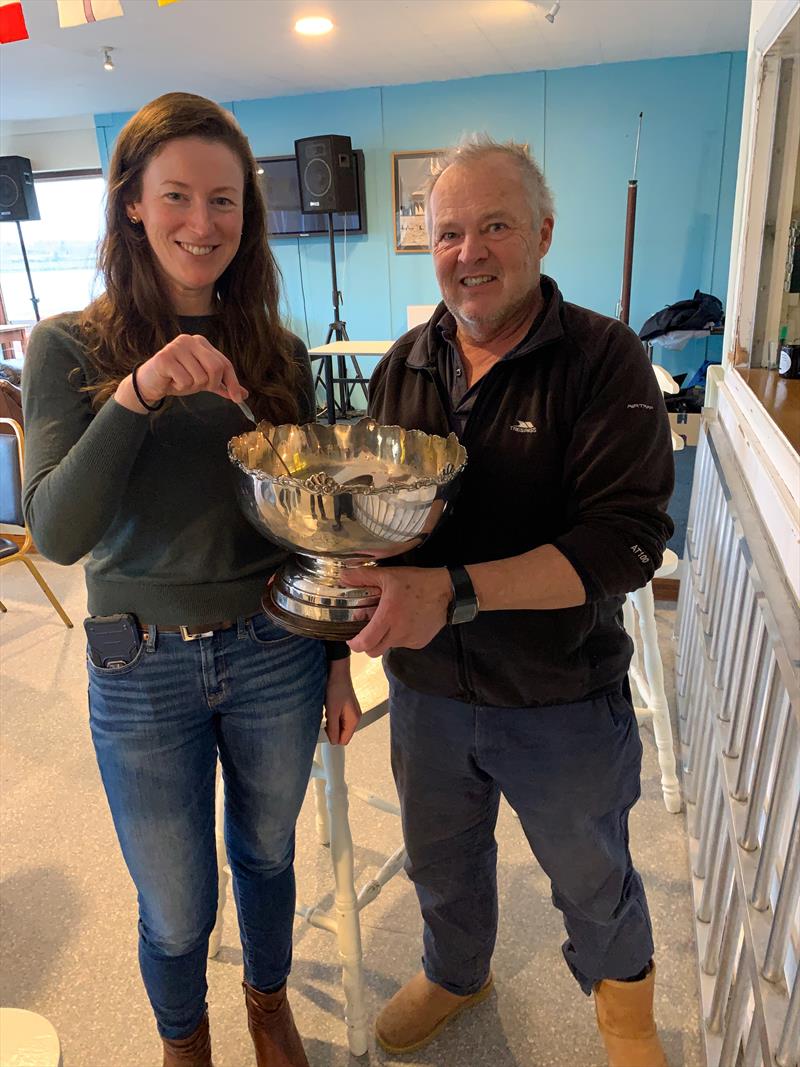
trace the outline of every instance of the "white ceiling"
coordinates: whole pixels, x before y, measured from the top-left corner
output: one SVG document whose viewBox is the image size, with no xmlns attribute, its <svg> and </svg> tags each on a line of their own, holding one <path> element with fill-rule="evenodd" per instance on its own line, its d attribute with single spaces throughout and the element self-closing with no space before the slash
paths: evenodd
<svg viewBox="0 0 800 1067">
<path fill-rule="evenodd" d="M 183 89 L 225 101 L 586 65 L 619 61 L 746 49 L 751 0 L 564 0 L 553 25 L 543 18 L 551 0 L 266 0 L 182 0 L 159 9 L 156 0 L 121 0 L 125 16 L 64 30 L 59 27 L 56 0 L 22 0 L 30 39 L 0 46 L 0 118 L 22 120 L 131 109 L 164 92 Z M 302 38 L 292 30 L 296 18 L 310 14 L 328 14 L 336 29 L 325 38 Z M 102 69 L 101 46 L 113 46 L 116 70 L 109 74 Z"/>
</svg>

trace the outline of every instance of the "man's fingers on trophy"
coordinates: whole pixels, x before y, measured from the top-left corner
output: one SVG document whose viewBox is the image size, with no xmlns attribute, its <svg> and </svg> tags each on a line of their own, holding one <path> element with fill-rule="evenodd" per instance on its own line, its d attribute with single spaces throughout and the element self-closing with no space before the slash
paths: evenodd
<svg viewBox="0 0 800 1067">
<path fill-rule="evenodd" d="M 382 588 L 382 576 L 380 570 L 374 567 L 353 566 L 349 567 L 346 566 L 341 569 L 339 576 L 339 580 L 341 584 L 349 587 L 363 587 L 368 586 L 373 587 Z"/>
<path fill-rule="evenodd" d="M 373 619 L 356 637 L 347 642 L 352 651 L 365 653 L 372 658 L 378 658 L 389 646 L 384 644 L 389 634 L 389 628 L 385 624 L 381 624 L 379 620 Z"/>
<path fill-rule="evenodd" d="M 372 606 L 364 606 L 353 610 L 352 617 L 354 622 L 369 622 L 373 617 L 377 609 L 377 605 Z"/>
<path fill-rule="evenodd" d="M 329 741 L 332 745 L 339 743 L 340 723 L 338 714 L 328 714 L 326 711 L 325 731 Z"/>
</svg>

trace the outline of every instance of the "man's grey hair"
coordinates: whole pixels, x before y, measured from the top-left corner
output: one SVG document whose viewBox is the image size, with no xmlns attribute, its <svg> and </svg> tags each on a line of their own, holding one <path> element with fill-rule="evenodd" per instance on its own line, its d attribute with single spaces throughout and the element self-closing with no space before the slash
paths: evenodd
<svg viewBox="0 0 800 1067">
<path fill-rule="evenodd" d="M 431 213 L 430 208 L 431 196 L 441 174 L 450 166 L 456 164 L 466 166 L 480 162 L 493 155 L 501 155 L 513 160 L 518 169 L 528 196 L 534 226 L 539 227 L 545 217 L 555 217 L 553 197 L 541 169 L 531 155 L 527 145 L 512 141 L 498 142 L 485 133 L 473 133 L 463 136 L 457 144 L 447 150 L 436 162 L 433 171 L 424 188 L 424 202 L 426 223 L 431 234 Z"/>
</svg>

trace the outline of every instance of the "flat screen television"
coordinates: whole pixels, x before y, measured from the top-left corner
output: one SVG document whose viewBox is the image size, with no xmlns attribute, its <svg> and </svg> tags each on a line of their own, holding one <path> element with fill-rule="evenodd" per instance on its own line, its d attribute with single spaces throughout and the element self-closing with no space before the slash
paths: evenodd
<svg viewBox="0 0 800 1067">
<path fill-rule="evenodd" d="M 300 196 L 296 160 L 293 156 L 267 157 L 258 159 L 258 163 L 264 173 L 258 177 L 267 205 L 267 231 L 271 238 L 323 235 L 328 234 L 328 219 L 325 213 L 303 213 L 300 208 Z M 358 209 L 354 212 L 333 213 L 334 233 L 367 234 L 366 201 L 364 190 L 364 152 L 357 148 L 354 152 Z"/>
</svg>

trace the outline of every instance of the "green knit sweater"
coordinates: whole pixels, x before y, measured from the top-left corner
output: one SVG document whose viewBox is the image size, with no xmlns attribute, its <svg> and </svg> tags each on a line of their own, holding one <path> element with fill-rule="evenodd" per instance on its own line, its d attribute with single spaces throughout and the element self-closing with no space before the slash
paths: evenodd
<svg viewBox="0 0 800 1067">
<path fill-rule="evenodd" d="M 233 468 L 227 456 L 228 440 L 252 427 L 234 403 L 206 392 L 171 402 L 167 410 L 154 415 L 136 414 L 110 399 L 95 413 L 88 394 L 80 390 L 93 375 L 76 325 L 77 313 L 45 320 L 33 330 L 27 350 L 23 378 L 26 455 L 23 503 L 26 520 L 41 553 L 58 563 L 71 564 L 89 554 L 85 564 L 89 612 L 97 616 L 129 611 L 145 624 L 194 625 L 257 613 L 266 579 L 285 558 L 285 552 L 257 533 L 243 516 L 236 498 Z M 313 385 L 308 354 L 302 342 L 295 337 L 295 357 L 303 369 L 300 423 L 314 419 Z M 214 316 L 179 319 L 182 331 L 212 337 Z"/>
</svg>

